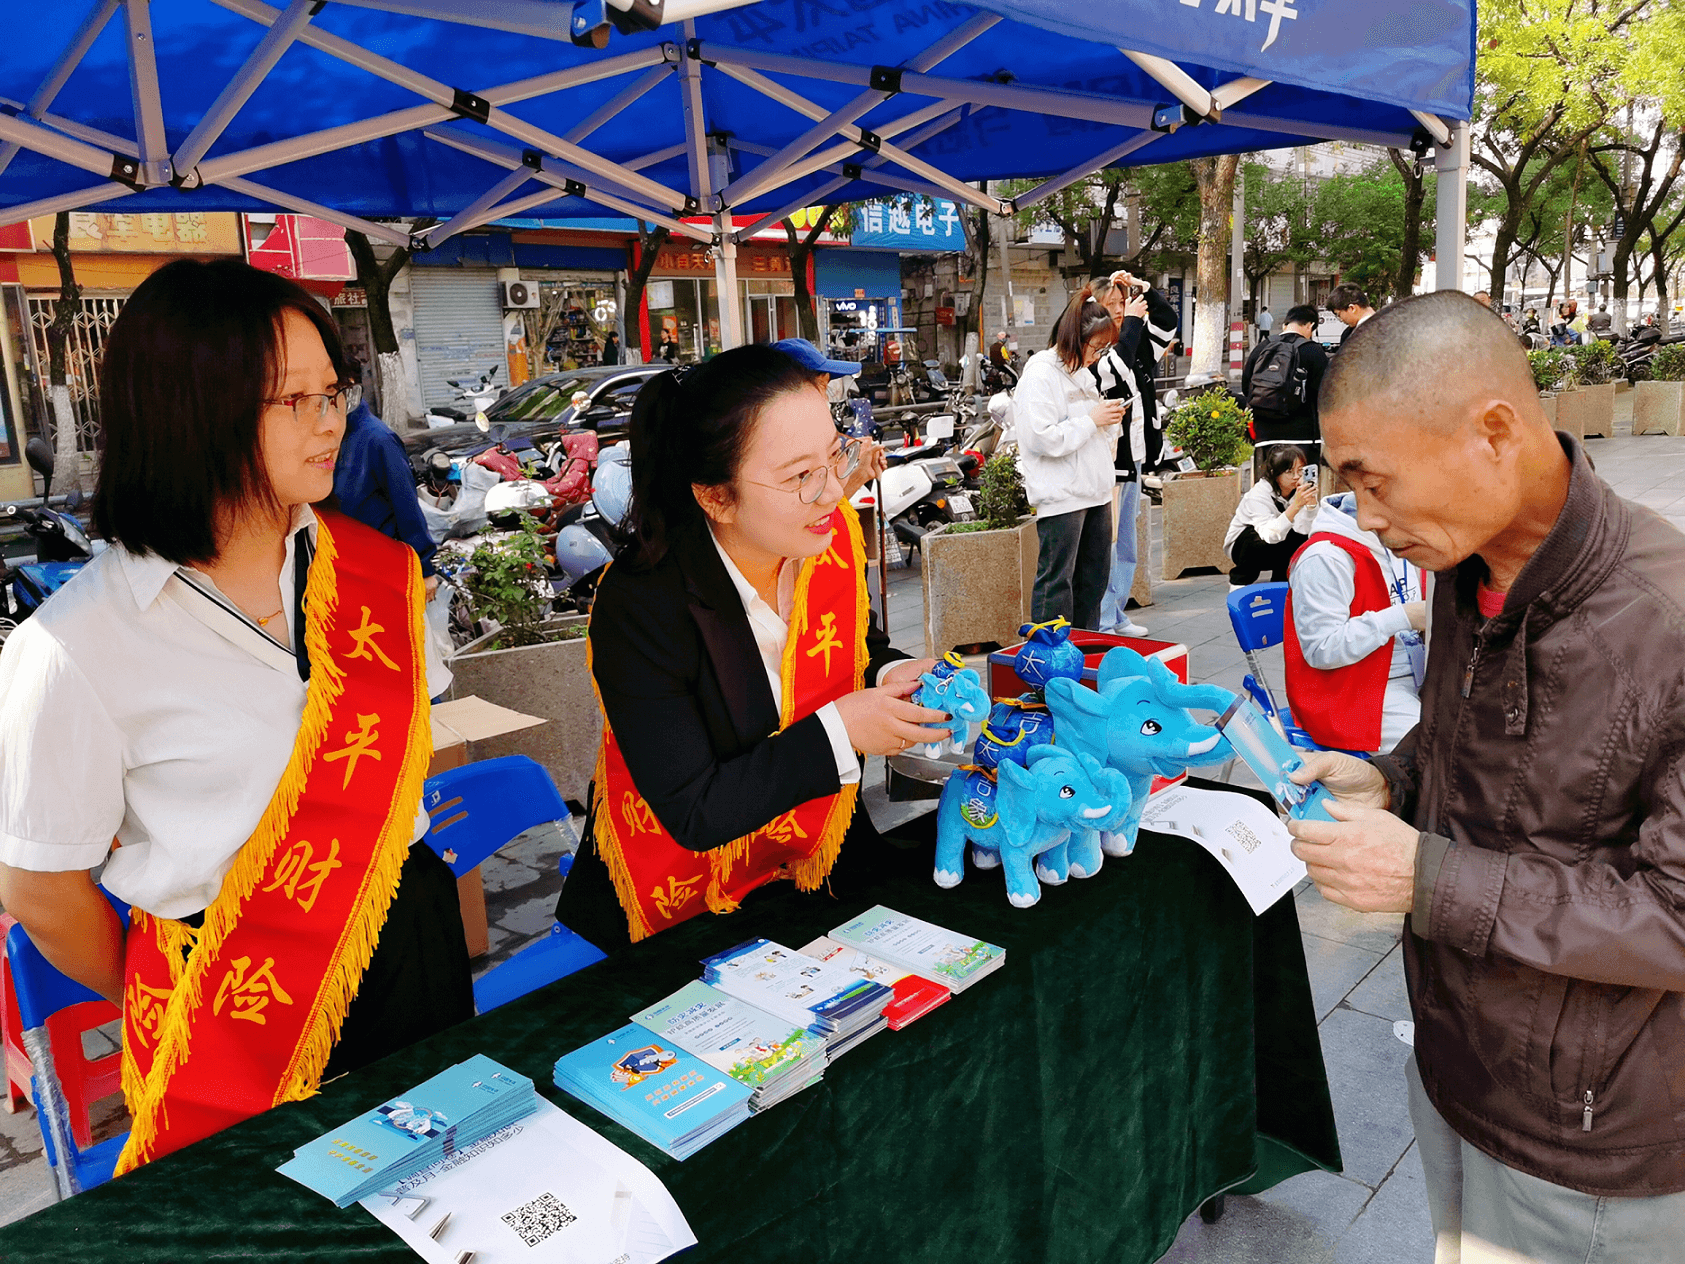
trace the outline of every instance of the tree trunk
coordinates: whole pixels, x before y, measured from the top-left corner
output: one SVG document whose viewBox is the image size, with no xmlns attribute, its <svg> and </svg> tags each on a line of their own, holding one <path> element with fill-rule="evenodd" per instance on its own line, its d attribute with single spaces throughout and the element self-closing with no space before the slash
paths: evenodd
<svg viewBox="0 0 1685 1264">
<path fill-rule="evenodd" d="M 1224 361 L 1228 321 L 1227 287 L 1228 283 L 1227 255 L 1229 244 L 1234 186 L 1239 160 L 1238 154 L 1190 160 L 1199 195 L 1201 207 L 1197 269 L 1198 299 L 1189 378 L 1221 379 L 1225 376 Z"/>
<path fill-rule="evenodd" d="M 412 395 L 402 362 L 390 304 L 390 289 L 392 282 L 412 256 L 409 247 L 399 247 L 383 262 L 377 259 L 368 237 L 361 231 L 346 229 L 344 235 L 355 265 L 357 284 L 364 290 L 372 341 L 376 355 L 376 379 L 383 419 L 398 429 L 412 428 L 422 415 L 422 409 Z M 429 218 L 416 221 L 411 227 L 412 234 L 433 226 L 438 220 Z"/>
<path fill-rule="evenodd" d="M 46 331 L 49 351 L 49 396 L 52 408 L 54 432 L 55 478 L 62 491 L 68 483 L 80 486 L 77 424 L 68 387 L 68 364 L 76 319 L 81 309 L 81 289 L 76 281 L 69 246 L 69 212 L 60 211 L 56 216 L 51 248 L 60 277 L 59 298 L 55 301 L 53 318 Z"/>
<path fill-rule="evenodd" d="M 814 295 L 808 281 L 808 265 L 817 241 L 830 223 L 836 208 L 836 203 L 828 203 L 821 208 L 817 219 L 804 237 L 800 236 L 791 219 L 785 218 L 782 223 L 787 235 L 788 255 L 791 266 L 797 322 L 797 336 L 817 343 L 819 339 L 819 325 Z"/>
<path fill-rule="evenodd" d="M 644 222 L 638 220 L 640 252 L 637 264 L 629 273 L 626 288 L 625 325 L 626 331 L 624 345 L 628 351 L 637 349 L 641 361 L 648 362 L 650 357 L 642 343 L 643 324 L 640 314 L 647 282 L 661 248 L 670 237 L 670 230 L 664 226 L 655 226 L 652 231 L 646 229 Z"/>
<path fill-rule="evenodd" d="M 1657 242 L 1653 247 L 1652 254 L 1655 287 L 1657 294 L 1657 321 L 1664 338 L 1670 336 L 1671 328 L 1671 306 L 1669 294 L 1667 270 L 1662 243 Z"/>
<path fill-rule="evenodd" d="M 1416 271 L 1420 253 L 1421 223 L 1426 190 L 1425 178 L 1414 156 L 1407 160 L 1398 148 L 1389 148 L 1388 154 L 1402 178 L 1405 192 L 1403 230 L 1399 266 L 1394 279 L 1393 292 L 1396 299 L 1410 298 L 1414 291 Z M 1497 298 L 1501 305 L 1502 294 Z"/>
</svg>

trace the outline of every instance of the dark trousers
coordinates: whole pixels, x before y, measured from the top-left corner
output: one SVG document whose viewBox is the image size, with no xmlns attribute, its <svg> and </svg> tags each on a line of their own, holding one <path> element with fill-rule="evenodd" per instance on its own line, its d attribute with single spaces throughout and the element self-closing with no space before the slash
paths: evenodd
<svg viewBox="0 0 1685 1264">
<path fill-rule="evenodd" d="M 1039 556 L 1032 600 L 1032 619 L 1040 623 L 1062 616 L 1077 628 L 1096 629 L 1110 571 L 1111 540 L 1111 506 L 1109 501 L 1098 506 L 1047 517 L 1037 517 Z"/>
<path fill-rule="evenodd" d="M 1229 551 L 1235 566 L 1228 576 L 1231 586 L 1249 585 L 1258 582 L 1263 571 L 1269 570 L 1272 582 L 1286 582 L 1288 578 L 1288 567 L 1292 557 L 1307 541 L 1309 537 L 1291 530 L 1282 542 L 1270 545 L 1261 540 L 1253 526 L 1246 526 L 1236 540 Z"/>
</svg>

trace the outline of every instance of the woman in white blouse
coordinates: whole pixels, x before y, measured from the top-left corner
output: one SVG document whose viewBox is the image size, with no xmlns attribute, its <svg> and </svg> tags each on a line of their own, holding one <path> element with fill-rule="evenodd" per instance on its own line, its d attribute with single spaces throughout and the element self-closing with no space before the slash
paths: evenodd
<svg viewBox="0 0 1685 1264">
<path fill-rule="evenodd" d="M 1054 345 L 1029 359 L 1015 393 L 1015 425 L 1020 448 L 1019 462 L 1028 499 L 1037 514 L 1039 561 L 1032 599 L 1032 618 L 1039 623 L 1061 616 L 1079 628 L 1096 628 L 1110 570 L 1111 520 L 1115 457 L 1127 402 L 1102 399 L 1094 375 L 1087 370 L 1114 346 L 1117 331 L 1108 309 L 1092 299 L 1090 287 L 1082 288 L 1055 326 Z"/>
<path fill-rule="evenodd" d="M 418 795 L 429 752 L 425 703 L 449 682 L 442 665 L 427 660 L 414 553 L 362 526 L 310 507 L 328 498 L 344 423 L 346 360 L 332 319 L 295 283 L 235 261 L 176 262 L 137 289 L 109 336 L 101 380 L 104 450 L 93 520 L 110 544 L 10 639 L 0 660 L 0 898 L 54 966 L 125 1009 L 125 1078 L 146 1084 L 124 1170 L 280 1101 L 309 1094 L 322 1076 L 357 1066 L 472 1015 L 472 992 L 454 884 L 447 866 L 418 840 L 427 826 Z M 93 881 L 134 909 L 129 933 Z"/>
</svg>

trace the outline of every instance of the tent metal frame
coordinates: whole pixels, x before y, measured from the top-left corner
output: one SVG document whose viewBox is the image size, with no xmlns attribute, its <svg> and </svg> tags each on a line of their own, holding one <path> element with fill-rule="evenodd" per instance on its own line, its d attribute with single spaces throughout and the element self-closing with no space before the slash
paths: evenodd
<svg viewBox="0 0 1685 1264">
<path fill-rule="evenodd" d="M 682 37 L 518 81 L 469 90 L 447 84 L 311 24 L 320 0 L 290 0 L 283 10 L 257 0 L 212 0 L 267 29 L 258 43 L 173 155 L 167 148 L 148 0 L 91 0 L 88 14 L 42 82 L 14 115 L 0 114 L 0 173 L 23 148 L 102 178 L 88 187 L 0 210 L 0 226 L 173 184 L 184 191 L 215 184 L 267 205 L 313 215 L 392 243 L 427 250 L 472 227 L 577 198 L 710 245 L 721 296 L 736 294 L 736 248 L 765 226 L 862 179 L 895 191 L 946 197 L 1003 217 L 1024 210 L 1187 124 L 1417 148 L 1431 140 L 1440 174 L 1467 173 L 1467 124 L 1413 111 L 1420 131 L 1398 134 L 1278 117 L 1234 108 L 1270 81 L 1243 77 L 1208 90 L 1173 61 L 1120 48 L 1119 53 L 1165 90 L 1171 100 L 1128 99 L 1049 86 L 944 77 L 933 70 L 1004 19 L 982 12 L 897 66 L 866 66 L 711 44 L 697 38 L 693 18 L 745 0 L 666 0 L 663 21 L 681 20 Z M 505 172 L 445 222 L 416 235 L 317 203 L 250 178 L 272 169 L 378 139 L 410 134 L 469 154 Z M 1013 199 L 996 198 L 909 151 L 983 108 L 1024 111 L 1127 128 L 1123 139 Z M 315 49 L 422 98 L 416 105 L 237 151 L 209 156 L 219 139 L 286 52 L 297 43 Z M 135 135 L 132 141 L 54 114 L 50 107 L 84 56 L 120 9 L 128 48 Z M 566 41 L 572 6 L 548 0 L 333 0 L 340 4 Z M 813 124 L 777 150 L 711 131 L 703 94 L 704 75 L 725 75 Z M 629 161 L 610 158 L 587 145 L 593 134 L 671 78 L 677 82 L 684 120 L 684 142 Z M 628 75 L 621 90 L 559 136 L 507 111 L 509 105 Z M 1440 179 L 1438 258 L 1463 258 L 1464 178 Z M 732 207 L 769 196 L 821 171 L 836 177 L 737 228 Z M 788 80 L 850 85 L 861 91 L 841 107 L 821 106 L 788 84 Z M 929 104 L 873 129 L 859 122 L 881 104 L 901 94 L 931 98 Z M 687 158 L 688 190 L 675 189 L 641 172 L 682 152 Z M 740 304 L 721 302 L 722 345 L 742 342 Z M 1439 288 L 1460 288 L 1461 269 L 1442 269 Z M 760 159 L 732 177 L 740 155 Z M 635 0 L 605 0 L 623 13 Z"/>
</svg>

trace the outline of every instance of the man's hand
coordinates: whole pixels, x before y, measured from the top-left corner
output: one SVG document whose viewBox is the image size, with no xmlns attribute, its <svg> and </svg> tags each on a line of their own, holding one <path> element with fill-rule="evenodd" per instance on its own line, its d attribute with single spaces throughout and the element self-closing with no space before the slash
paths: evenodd
<svg viewBox="0 0 1685 1264">
<path fill-rule="evenodd" d="M 863 441 L 858 463 L 855 470 L 843 483 L 843 499 L 849 499 L 868 482 L 882 475 L 888 468 L 887 450 L 879 443 L 869 439 Z"/>
<path fill-rule="evenodd" d="M 437 573 L 427 577 L 424 582 L 425 595 L 424 599 L 430 601 L 436 593 L 441 583 L 441 577 Z"/>
<path fill-rule="evenodd" d="M 1294 837 L 1293 852 L 1307 864 L 1309 875 L 1325 898 L 1363 913 L 1408 913 L 1412 910 L 1419 831 L 1381 808 L 1358 806 L 1348 801 L 1337 800 L 1328 806 L 1337 823 L 1288 820 L 1287 828 Z"/>
<path fill-rule="evenodd" d="M 1390 793 L 1384 777 L 1370 762 L 1338 752 L 1303 752 L 1301 766 L 1288 774 L 1291 781 L 1302 786 L 1318 780 L 1337 800 L 1357 807 L 1385 809 L 1390 805 Z"/>
<path fill-rule="evenodd" d="M 1427 602 L 1425 600 L 1405 603 L 1404 608 L 1409 619 L 1410 626 L 1417 632 L 1425 632 L 1427 628 L 1427 621 L 1428 611 Z"/>
</svg>

